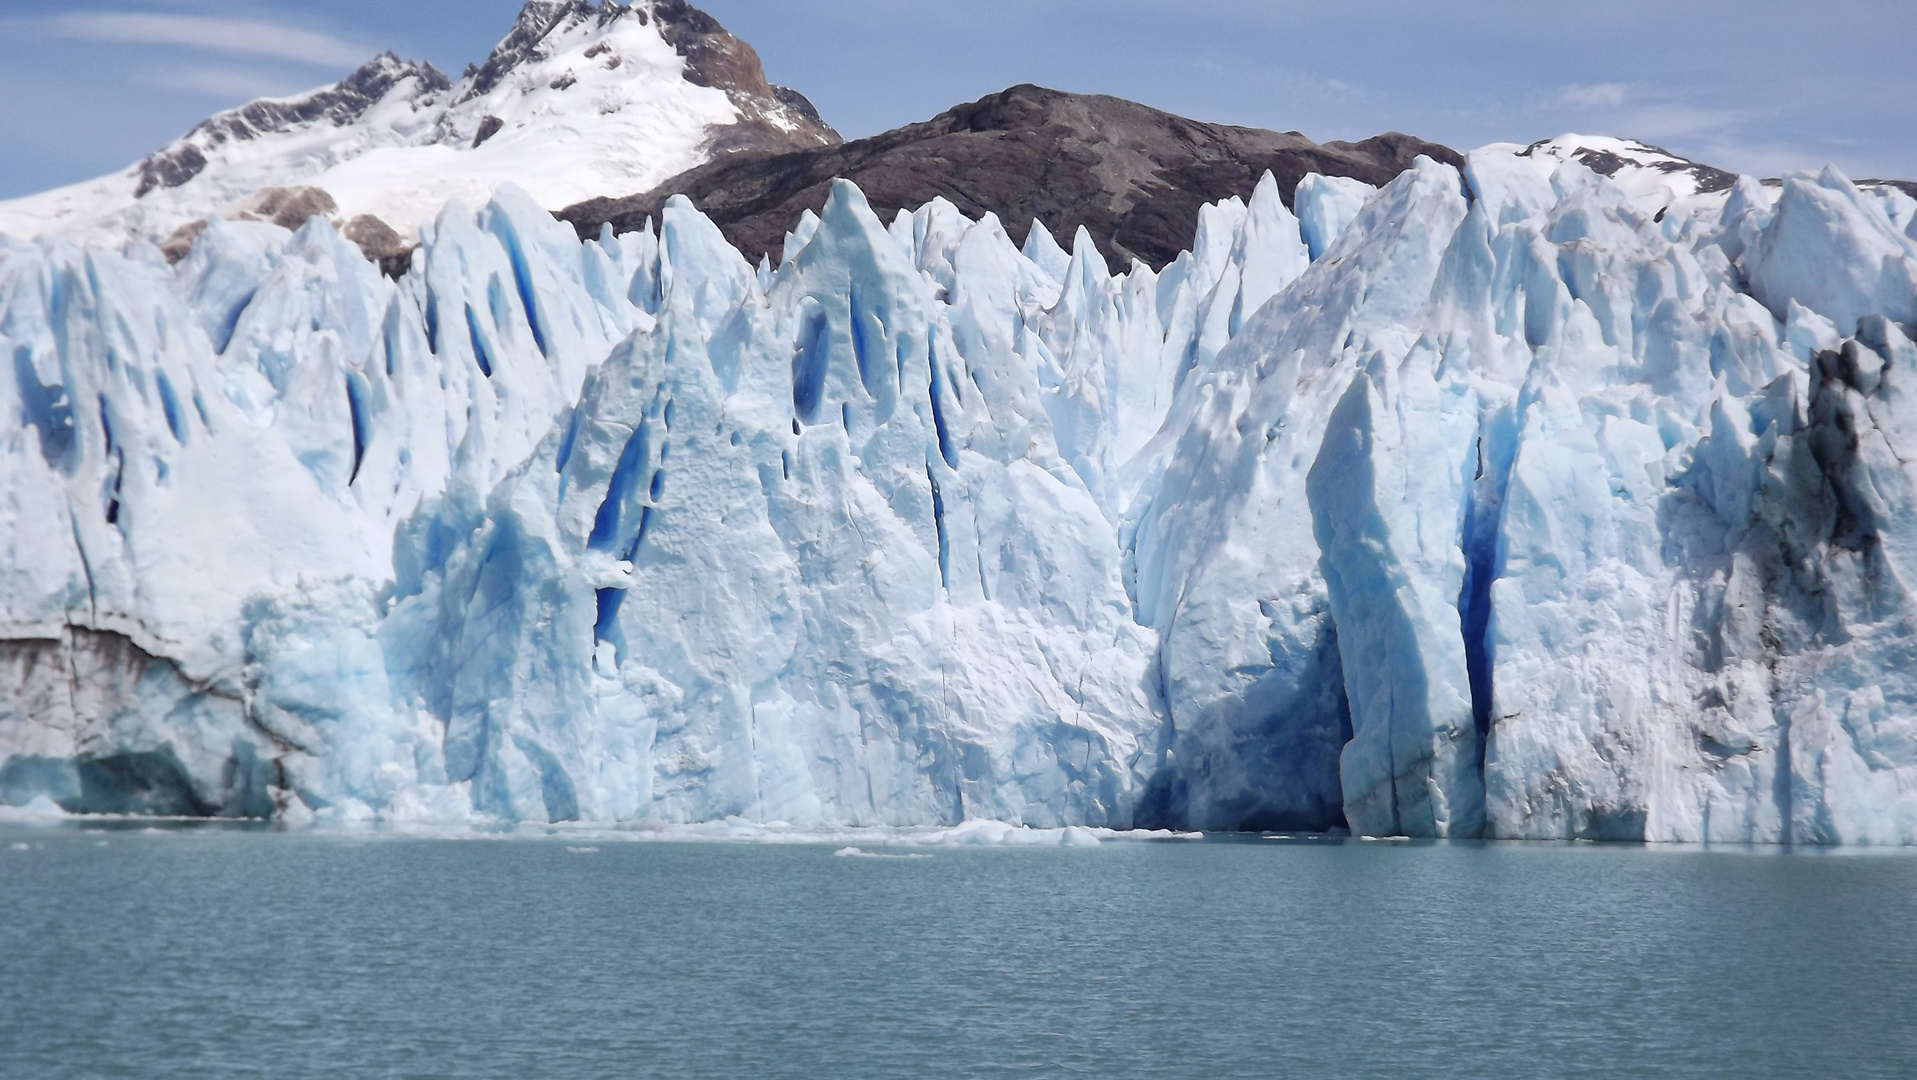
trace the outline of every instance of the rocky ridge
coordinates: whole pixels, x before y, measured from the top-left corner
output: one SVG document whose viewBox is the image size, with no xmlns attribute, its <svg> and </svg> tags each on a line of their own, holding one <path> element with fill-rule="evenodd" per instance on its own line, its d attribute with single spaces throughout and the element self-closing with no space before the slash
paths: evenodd
<svg viewBox="0 0 1917 1080">
<path fill-rule="evenodd" d="M 1450 148 L 1395 131 L 1358 142 L 1317 143 L 1301 134 L 1204 123 L 1115 97 L 1069 93 L 1025 84 L 953 108 L 929 120 L 847 143 L 768 154 L 716 158 L 635 196 L 586 200 L 559 213 L 585 237 L 596 236 L 604 224 L 619 232 L 639 230 L 676 194 L 686 194 L 749 259 L 781 255 L 786 233 L 805 211 L 821 211 L 835 177 L 853 180 L 883 217 L 944 197 L 968 217 L 996 213 L 1019 243 L 1036 217 L 1064 237 L 1084 226 L 1117 272 L 1135 258 L 1157 269 L 1190 245 L 1201 205 L 1230 197 L 1249 198 L 1263 173 L 1271 171 L 1288 206 L 1298 181 L 1312 172 L 1382 186 L 1423 156 L 1459 167 L 1463 159 Z"/>
</svg>

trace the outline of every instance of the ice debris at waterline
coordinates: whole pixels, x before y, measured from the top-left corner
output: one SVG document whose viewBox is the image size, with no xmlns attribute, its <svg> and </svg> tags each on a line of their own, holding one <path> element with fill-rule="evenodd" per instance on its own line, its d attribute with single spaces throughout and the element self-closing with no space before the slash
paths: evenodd
<svg viewBox="0 0 1917 1080">
<path fill-rule="evenodd" d="M 9 363 L 0 532 L 0 801 L 96 812 L 389 820 L 787 821 L 803 826 L 934 826 L 983 819 L 1037 826 L 1332 829 L 1368 834 L 1905 843 L 1917 840 L 1917 487 L 1917 288 L 1907 198 L 1859 190 L 1834 171 L 1647 207 L 1586 168 L 1485 150 L 1460 173 L 1426 160 L 1379 192 L 1309 183 L 1294 218 L 1274 185 L 1206 209 L 1193 249 L 1166 269 L 1113 276 L 1083 238 L 1068 255 L 1040 228 L 1019 252 L 996 220 L 969 221 L 939 201 L 885 226 L 850 184 L 796 226 L 784 265 L 751 267 L 682 199 L 649 231 L 583 242 L 510 187 L 476 215 L 451 204 L 424 231 L 410 274 L 391 282 L 329 226 L 213 221 L 177 267 L 141 243 L 121 253 L 0 240 L 0 344 Z"/>
</svg>

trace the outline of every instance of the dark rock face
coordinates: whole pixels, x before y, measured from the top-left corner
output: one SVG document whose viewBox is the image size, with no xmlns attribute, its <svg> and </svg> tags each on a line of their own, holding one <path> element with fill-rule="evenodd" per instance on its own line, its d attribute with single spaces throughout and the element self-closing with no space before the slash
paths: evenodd
<svg viewBox="0 0 1917 1080">
<path fill-rule="evenodd" d="M 487 115 L 482 120 L 472 141 L 471 146 L 476 148 L 501 130 L 505 123 L 500 117 Z"/>
<path fill-rule="evenodd" d="M 369 261 L 376 262 L 387 277 L 396 279 L 404 275 L 410 267 L 414 245 L 408 244 L 402 236 L 381 218 L 368 214 L 360 214 L 340 225 L 341 235 L 359 248 Z"/>
<path fill-rule="evenodd" d="M 313 216 L 330 217 L 337 212 L 337 204 L 329 192 L 313 186 L 264 187 L 247 198 L 238 206 L 236 216 L 241 219 L 269 221 L 283 229 L 298 230 Z"/>
<path fill-rule="evenodd" d="M 369 261 L 376 263 L 387 277 L 398 279 L 410 269 L 414 246 L 382 219 L 365 213 L 342 222 L 333 218 L 338 206 L 328 192 L 312 186 L 263 188 L 241 203 L 234 215 L 237 219 L 267 221 L 290 230 L 297 230 L 315 215 L 329 220 L 346 240 L 355 244 Z M 208 224 L 207 219 L 199 219 L 184 224 L 159 245 L 169 264 L 176 264 L 185 257 Z"/>
<path fill-rule="evenodd" d="M 182 225 L 160 243 L 159 248 L 169 264 L 176 264 L 190 252 L 193 244 L 208 225 L 207 219 L 196 219 Z"/>
<path fill-rule="evenodd" d="M 1136 258 L 1158 269 L 1190 245 L 1201 205 L 1234 195 L 1248 198 L 1263 172 L 1272 171 L 1287 201 L 1301 177 L 1315 171 L 1382 185 L 1401 173 L 1420 154 L 1461 167 L 1462 157 L 1449 148 L 1395 132 L 1356 143 L 1316 143 L 1300 134 L 1202 123 L 1113 97 L 1073 94 L 1022 84 L 946 112 L 928 121 L 836 146 L 773 154 L 739 154 L 719 158 L 637 196 L 589 200 L 559 213 L 584 236 L 595 236 L 607 222 L 618 232 L 640 229 L 674 193 L 685 193 L 750 258 L 780 254 L 784 235 L 804 209 L 821 210 L 832 179 L 840 176 L 856 182 L 882 217 L 943 196 L 969 216 L 996 213 L 1017 242 L 1022 240 L 1036 216 L 1067 245 L 1078 226 L 1086 227 L 1116 271 Z"/>
<path fill-rule="evenodd" d="M 843 141 L 836 131 L 824 121 L 811 101 L 800 92 L 792 88 L 774 84 L 769 84 L 772 95 L 783 105 L 807 124 L 830 134 L 830 142 L 834 144 Z"/>
<path fill-rule="evenodd" d="M 822 120 L 812 103 L 797 91 L 767 82 L 761 60 L 751 46 L 725 30 L 712 16 L 680 0 L 655 0 L 651 10 L 666 41 L 686 60 L 685 78 L 695 85 L 724 90 L 741 111 L 741 121 L 715 131 L 709 148 L 714 154 L 748 151 L 777 151 L 815 146 L 831 146 L 843 142 L 838 133 Z"/>
<path fill-rule="evenodd" d="M 187 142 L 151 154 L 140 163 L 140 181 L 136 190 L 136 197 L 143 196 L 156 188 L 181 186 L 199 174 L 209 163 L 197 145 Z"/>
<path fill-rule="evenodd" d="M 211 817 L 269 817 L 276 809 L 271 787 L 282 782 L 275 755 L 285 748 L 250 719 L 246 705 L 235 691 L 192 682 L 170 660 L 152 655 L 122 634 L 67 626 L 56 639 L 0 639 L 0 725 L 29 723 L 42 729 L 72 733 L 73 756 L 11 755 L 0 761 L 0 803 L 20 805 L 44 795 L 69 812 Z M 174 745 L 143 742 L 127 723 L 143 714 L 170 715 L 201 725 L 210 737 L 229 736 L 230 752 L 223 762 L 201 762 L 198 772 L 182 760 Z"/>
<path fill-rule="evenodd" d="M 686 78 L 695 85 L 725 89 L 742 89 L 769 97 L 770 91 L 755 51 L 729 33 L 710 15 L 679 0 L 658 0 L 653 10 L 658 19 L 662 35 L 687 62 Z"/>
<path fill-rule="evenodd" d="M 543 40 L 563 23 L 610 19 L 618 9 L 602 10 L 587 0 L 529 0 L 522 9 L 512 30 L 495 47 L 482 65 L 469 65 L 464 74 L 465 88 L 458 101 L 463 102 L 482 96 L 497 87 L 510 72 L 539 55 L 538 49 Z"/>
<path fill-rule="evenodd" d="M 241 141 L 322 121 L 343 127 L 356 121 L 403 80 L 416 77 L 420 93 L 427 96 L 452 89 L 450 81 L 430 63 L 403 61 L 389 51 L 371 60 L 341 82 L 294 101 L 259 100 L 209 118 L 173 144 L 148 156 L 138 166 L 140 177 L 135 196 L 143 196 L 157 188 L 183 186 L 207 166 L 205 151 L 230 141 Z"/>
<path fill-rule="evenodd" d="M 1866 179 L 1854 182 L 1860 188 L 1883 187 L 1895 189 L 1917 199 L 1917 182 L 1901 180 Z"/>
</svg>

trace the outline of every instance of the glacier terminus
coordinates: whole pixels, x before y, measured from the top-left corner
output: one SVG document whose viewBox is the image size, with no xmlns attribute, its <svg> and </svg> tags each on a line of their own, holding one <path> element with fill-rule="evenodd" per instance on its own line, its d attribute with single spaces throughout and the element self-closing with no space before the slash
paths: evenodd
<svg viewBox="0 0 1917 1080">
<path fill-rule="evenodd" d="M 1044 827 L 1332 830 L 1374 835 L 1843 844 L 1917 843 L 1917 198 L 1827 169 L 1774 184 L 1628 167 L 1602 176 L 1565 143 L 1473 150 L 1460 168 L 1425 157 L 1383 187 L 1321 174 L 1206 205 L 1187 253 L 1114 275 L 1095 243 L 933 202 L 885 221 L 845 180 L 755 267 L 684 197 L 639 230 L 580 239 L 545 197 L 508 182 L 390 230 L 416 245 L 385 268 L 323 211 L 302 222 L 165 207 L 206 217 L 169 258 L 152 236 L 119 245 L 8 226 L 0 261 L 0 802 L 98 812 L 349 821 L 749 821 L 904 828 L 986 820 Z M 700 123 L 739 123 L 740 106 L 718 91 L 674 93 L 673 153 L 690 162 Z M 678 62 L 633 27 L 577 23 L 567 48 L 603 31 L 654 68 Z M 811 121 L 768 96 L 759 127 L 790 132 Z M 481 106 L 440 105 L 471 153 Z M 408 69 L 405 102 L 462 92 Z"/>
</svg>

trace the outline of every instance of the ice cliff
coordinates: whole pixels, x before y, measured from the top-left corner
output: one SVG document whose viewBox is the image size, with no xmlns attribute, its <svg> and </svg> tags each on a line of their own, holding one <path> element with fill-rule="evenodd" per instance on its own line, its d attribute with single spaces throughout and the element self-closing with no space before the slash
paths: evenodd
<svg viewBox="0 0 1917 1080">
<path fill-rule="evenodd" d="M 1426 160 L 1382 189 L 1310 176 L 1286 206 L 1275 183 L 1204 210 L 1192 250 L 1165 268 L 1114 275 L 1085 236 L 1068 253 L 1036 227 L 1021 252 L 993 217 L 973 222 L 939 201 L 885 224 L 849 183 L 793 228 L 783 264 L 751 266 L 683 199 L 648 230 L 584 241 L 511 187 L 476 214 L 453 203 L 424 229 L 409 272 L 391 281 L 329 226 L 213 220 L 175 267 L 142 242 L 118 251 L 0 240 L 0 576 L 0 801 L 94 810 L 405 819 L 773 820 L 838 825 L 928 825 L 980 818 L 1044 825 L 1350 828 L 1369 834 L 1912 843 L 1917 826 L 1917 608 L 1903 577 L 1917 573 L 1916 201 L 1826 172 L 1655 205 L 1577 162 L 1489 148 L 1458 170 Z"/>
</svg>

